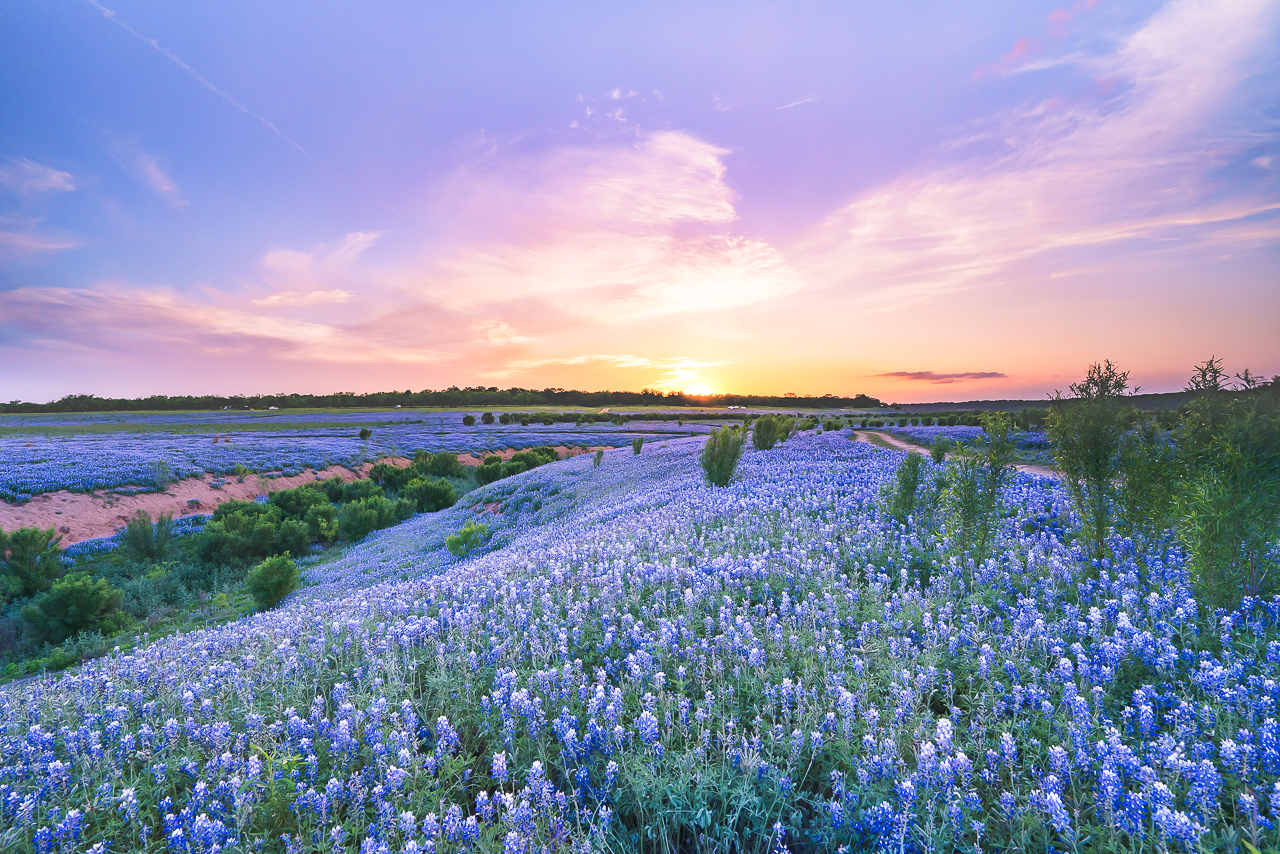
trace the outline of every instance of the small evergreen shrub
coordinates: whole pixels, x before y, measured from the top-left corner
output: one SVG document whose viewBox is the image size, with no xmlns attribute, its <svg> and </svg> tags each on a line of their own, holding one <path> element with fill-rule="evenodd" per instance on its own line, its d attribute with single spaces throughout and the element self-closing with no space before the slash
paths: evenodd
<svg viewBox="0 0 1280 854">
<path fill-rule="evenodd" d="M 418 512 L 435 512 L 453 506 L 458 500 L 453 486 L 449 481 L 442 478 L 419 478 L 411 482 L 405 489 L 402 494 L 404 498 L 412 502 Z"/>
<path fill-rule="evenodd" d="M 455 454 L 444 452 L 431 453 L 420 449 L 414 456 L 414 469 L 424 475 L 436 477 L 461 477 L 465 475 L 464 467 Z"/>
<path fill-rule="evenodd" d="M 267 558 L 252 569 L 246 577 L 246 585 L 259 611 L 267 610 L 277 605 L 289 594 L 300 586 L 300 573 L 294 560 L 288 553 Z"/>
<path fill-rule="evenodd" d="M 366 441 L 370 439 L 372 434 L 372 430 L 367 427 L 362 427 L 359 432 L 359 440 Z"/>
<path fill-rule="evenodd" d="M 154 524 L 147 510 L 139 509 L 126 523 L 126 529 L 122 538 L 122 547 L 126 553 L 138 560 L 162 561 L 167 553 L 169 544 L 173 537 L 173 523 L 171 514 L 162 514 Z"/>
<path fill-rule="evenodd" d="M 467 555 L 487 542 L 489 538 L 489 530 L 487 524 L 468 521 L 456 534 L 445 537 L 445 544 L 449 552 L 454 556 L 460 558 Z"/>
<path fill-rule="evenodd" d="M 786 440 L 791 434 L 795 427 L 795 420 L 793 416 L 779 414 L 763 415 L 756 420 L 752 428 L 752 439 L 753 447 L 757 450 L 770 450 L 778 443 Z"/>
<path fill-rule="evenodd" d="M 495 419 L 492 412 L 487 411 L 482 414 L 481 418 L 481 422 L 486 425 L 493 424 Z"/>
<path fill-rule="evenodd" d="M 418 471 L 413 467 L 401 467 L 385 463 L 380 463 L 373 466 L 370 472 L 369 479 L 386 490 L 397 493 L 404 489 L 407 484 L 418 476 Z"/>
<path fill-rule="evenodd" d="M 462 421 L 463 425 L 468 427 L 476 425 L 476 420 L 474 416 L 469 414 L 463 416 Z"/>
<path fill-rule="evenodd" d="M 742 454 L 745 441 L 745 430 L 739 426 L 724 426 L 710 435 L 702 450 L 699 460 L 709 484 L 721 487 L 726 486 L 732 478 Z"/>
<path fill-rule="evenodd" d="M 598 468 L 602 463 L 604 457 L 604 453 L 603 449 L 599 449 L 594 453 L 593 463 L 594 467 Z"/>
<path fill-rule="evenodd" d="M 127 617 L 119 611 L 123 596 L 122 592 L 114 588 L 103 578 L 91 579 L 87 573 L 75 572 L 53 583 L 48 591 L 38 597 L 22 610 L 22 618 L 36 637 L 45 642 L 57 644 L 83 631 L 91 630 L 109 634 L 121 629 L 127 622 Z"/>
<path fill-rule="evenodd" d="M 0 535 L 0 565 L 3 569 L 4 584 L 11 596 L 29 596 L 49 589 L 54 580 L 62 574 L 64 569 L 58 544 L 62 538 L 52 528 L 46 529 L 29 527 L 18 529 L 6 536 Z"/>
<path fill-rule="evenodd" d="M 644 437 L 638 436 L 633 438 L 632 443 L 633 455 L 640 455 L 642 447 L 644 443 Z"/>
<path fill-rule="evenodd" d="M 275 534 L 274 550 L 278 553 L 287 553 L 300 557 L 305 556 L 310 549 L 312 539 L 309 527 L 305 521 L 294 519 L 289 519 L 280 523 Z"/>
</svg>

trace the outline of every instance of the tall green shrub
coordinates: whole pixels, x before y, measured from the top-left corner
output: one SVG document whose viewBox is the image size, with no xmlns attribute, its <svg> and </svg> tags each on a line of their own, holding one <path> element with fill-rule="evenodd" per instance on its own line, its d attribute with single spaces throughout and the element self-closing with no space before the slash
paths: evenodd
<svg viewBox="0 0 1280 854">
<path fill-rule="evenodd" d="M 455 490 L 450 482 L 442 478 L 419 478 L 411 482 L 402 493 L 402 497 L 412 502 L 418 512 L 435 512 L 453 506 L 457 500 Z"/>
<path fill-rule="evenodd" d="M 699 460 L 709 484 L 721 487 L 726 486 L 732 478 L 742 454 L 746 436 L 744 426 L 727 425 L 712 433 L 708 438 L 702 449 Z"/>
<path fill-rule="evenodd" d="M 1108 360 L 1091 365 L 1083 382 L 1070 384 L 1070 397 L 1055 392 L 1046 426 L 1053 445 L 1053 452 L 1072 500 L 1082 518 L 1093 557 L 1104 557 L 1107 530 L 1116 505 L 1115 484 L 1120 471 L 1120 455 L 1122 440 L 1131 418 L 1131 409 L 1124 401 L 1128 388 L 1128 375 Z"/>
<path fill-rule="evenodd" d="M 1173 514 L 1178 535 L 1185 545 L 1193 578 L 1204 601 L 1211 606 L 1234 608 L 1244 596 L 1267 596 L 1280 590 L 1279 568 L 1270 557 L 1280 529 L 1280 404 L 1275 393 L 1238 400 L 1225 400 L 1220 391 L 1208 388 L 1191 403 L 1173 438 L 1183 480 L 1173 494 Z M 1206 366 L 1198 366 L 1197 375 L 1212 374 L 1214 359 Z"/>
<path fill-rule="evenodd" d="M 1004 413 L 993 412 L 983 415 L 986 440 L 963 449 L 953 463 L 948 466 L 944 496 L 950 532 L 956 545 L 977 560 L 983 560 L 988 556 L 1000 515 L 1002 490 L 1012 475 L 1013 445 L 1008 417 Z"/>
<path fill-rule="evenodd" d="M 638 436 L 633 438 L 632 443 L 633 455 L 640 455 L 642 447 L 644 443 L 644 437 Z"/>
<path fill-rule="evenodd" d="M 300 586 L 300 572 L 293 558 L 288 553 L 267 558 L 252 569 L 246 577 L 246 586 L 253 598 L 258 610 L 267 610 L 280 603 L 290 593 Z"/>
<path fill-rule="evenodd" d="M 174 535 L 174 527 L 171 514 L 163 514 L 153 523 L 149 512 L 141 508 L 127 521 L 121 544 L 126 553 L 138 560 L 163 560 L 167 554 L 169 545 Z"/>
<path fill-rule="evenodd" d="M 0 542 L 0 560 L 11 595 L 28 596 L 48 590 L 55 579 L 61 576 L 65 570 L 58 544 L 62 538 L 52 528 L 44 529 L 27 527 L 15 530 Z"/>
<path fill-rule="evenodd" d="M 770 450 L 779 442 L 785 441 L 793 432 L 795 425 L 795 420 L 793 416 L 778 414 L 763 415 L 756 420 L 752 428 L 752 437 L 753 447 L 757 450 Z"/>
<path fill-rule="evenodd" d="M 445 546 L 453 556 L 461 558 L 483 545 L 489 538 L 489 530 L 487 524 L 469 521 L 455 534 L 445 537 Z"/>
<path fill-rule="evenodd" d="M 128 620 L 119 610 L 123 594 L 104 579 L 91 579 L 87 573 L 75 572 L 53 583 L 48 592 L 39 596 L 21 611 L 22 619 L 30 628 L 35 637 L 42 641 L 57 644 L 82 631 L 91 630 L 109 634 L 123 627 Z"/>
</svg>

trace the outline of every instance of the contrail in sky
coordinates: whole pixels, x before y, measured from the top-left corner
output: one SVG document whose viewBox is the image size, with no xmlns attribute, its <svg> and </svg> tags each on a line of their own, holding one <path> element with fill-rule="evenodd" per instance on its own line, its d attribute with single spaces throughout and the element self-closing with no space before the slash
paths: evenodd
<svg viewBox="0 0 1280 854">
<path fill-rule="evenodd" d="M 189 65 L 177 55 L 159 44 L 157 40 L 147 38 L 129 25 L 118 19 L 115 12 L 93 0 L 85 0 L 92 6 L 101 11 L 104 16 L 141 41 L 149 45 L 181 67 L 185 72 L 218 96 L 245 114 L 261 123 L 316 164 L 328 169 L 326 165 L 264 117 L 255 113 L 231 95 L 221 89 Z"/>
</svg>

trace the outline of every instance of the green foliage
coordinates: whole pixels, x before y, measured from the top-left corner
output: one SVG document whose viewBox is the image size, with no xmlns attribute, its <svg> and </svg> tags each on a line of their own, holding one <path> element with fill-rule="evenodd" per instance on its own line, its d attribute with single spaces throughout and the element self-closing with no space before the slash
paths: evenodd
<svg viewBox="0 0 1280 854">
<path fill-rule="evenodd" d="M 1124 398 L 1128 388 L 1128 374 L 1107 361 L 1091 365 L 1084 381 L 1070 385 L 1071 397 L 1067 398 L 1056 392 L 1046 425 L 1064 482 L 1083 521 L 1094 557 L 1103 558 L 1108 525 L 1116 505 L 1115 482 L 1120 473 L 1120 454 L 1123 436 L 1131 420 L 1131 407 L 1125 405 Z"/>
<path fill-rule="evenodd" d="M 337 507 L 327 501 L 323 504 L 309 507 L 303 519 L 308 529 L 310 537 L 321 542 L 330 542 L 336 539 L 338 535 L 336 519 L 337 513 Z"/>
<path fill-rule="evenodd" d="M 300 557 L 305 556 L 310 550 L 312 538 L 309 526 L 304 520 L 288 519 L 280 523 L 276 530 L 273 549 L 277 553 L 287 553 Z"/>
<path fill-rule="evenodd" d="M 377 463 L 370 470 L 369 479 L 387 491 L 399 493 L 413 480 L 420 475 L 414 466 L 402 467 L 384 463 Z"/>
<path fill-rule="evenodd" d="M 526 470 L 559 460 L 559 456 L 553 447 L 545 446 L 540 446 L 527 451 L 518 452 L 510 458 L 509 463 L 520 463 L 524 465 Z"/>
<path fill-rule="evenodd" d="M 951 439 L 944 437 L 939 437 L 932 442 L 930 449 L 930 456 L 933 461 L 940 464 L 945 462 L 946 456 L 951 450 L 954 444 Z"/>
<path fill-rule="evenodd" d="M 482 416 L 481 420 L 483 424 L 488 425 L 493 424 L 495 419 L 493 413 L 489 411 L 485 411 Z"/>
<path fill-rule="evenodd" d="M 1153 420 L 1144 422 L 1123 436 L 1119 453 L 1119 475 L 1118 482 L 1120 513 L 1119 524 L 1126 534 L 1139 533 L 1149 538 L 1157 537 L 1172 524 L 1173 498 L 1179 479 L 1179 463 L 1175 447 L 1169 434 Z"/>
<path fill-rule="evenodd" d="M 476 418 L 472 415 L 468 414 L 463 416 L 462 420 L 463 426 L 474 426 L 476 423 Z"/>
<path fill-rule="evenodd" d="M 726 486 L 732 478 L 743 451 L 746 435 L 745 426 L 727 425 L 711 434 L 704 445 L 699 458 L 708 484 L 721 487 Z"/>
<path fill-rule="evenodd" d="M 83 631 L 89 630 L 111 633 L 122 627 L 128 620 L 119 610 L 123 594 L 104 579 L 92 580 L 87 573 L 73 572 L 53 583 L 48 592 L 39 596 L 22 610 L 22 618 L 36 637 L 41 640 L 56 644 Z"/>
<path fill-rule="evenodd" d="M 604 453 L 603 449 L 598 449 L 595 453 L 593 459 L 593 466 L 597 468 L 601 465 L 604 457 Z"/>
<path fill-rule="evenodd" d="M 26 597 L 48 590 L 55 579 L 63 574 L 64 567 L 58 544 L 62 537 L 56 534 L 53 528 L 45 529 L 27 527 L 18 529 L 0 540 L 0 563 L 9 595 Z"/>
<path fill-rule="evenodd" d="M 153 523 L 147 510 L 139 509 L 127 522 L 121 545 L 125 552 L 137 560 L 159 561 L 165 559 L 173 534 L 174 527 L 171 514 L 163 514 Z"/>
<path fill-rule="evenodd" d="M 280 510 L 284 518 L 304 519 L 311 507 L 322 506 L 329 504 L 329 498 L 321 487 L 317 484 L 308 484 L 303 486 L 279 491 L 272 493 L 268 502 Z"/>
<path fill-rule="evenodd" d="M 157 491 L 161 492 L 165 491 L 176 481 L 171 467 L 166 461 L 158 461 L 152 464 L 152 474 L 151 472 L 152 485 Z"/>
<path fill-rule="evenodd" d="M 414 457 L 414 468 L 423 475 L 438 477 L 462 477 L 465 473 L 463 464 L 459 462 L 455 454 L 444 452 L 431 453 L 424 451 L 418 451 Z"/>
<path fill-rule="evenodd" d="M 947 512 L 949 529 L 954 541 L 961 551 L 979 561 L 984 560 L 989 552 L 1001 511 L 1001 491 L 1013 473 L 1014 446 L 1010 434 L 1010 421 L 1005 413 L 993 412 L 984 415 L 985 442 L 963 449 L 947 469 L 943 498 Z"/>
<path fill-rule="evenodd" d="M 290 555 L 283 554 L 267 558 L 252 569 L 246 577 L 246 587 L 253 598 L 258 611 L 267 610 L 280 603 L 290 593 L 299 588 L 301 579 L 296 563 Z"/>
<path fill-rule="evenodd" d="M 503 425 L 510 424 L 512 419 L 510 414 L 506 413 L 499 416 L 499 423 Z"/>
<path fill-rule="evenodd" d="M 345 482 L 340 478 L 334 477 L 323 482 L 323 488 L 330 501 L 334 503 L 343 503 L 383 496 L 383 492 L 380 486 L 371 480 L 360 480 Z"/>
<path fill-rule="evenodd" d="M 362 427 L 359 431 L 358 436 L 360 440 L 365 441 L 369 440 L 372 435 L 372 430 L 367 427 Z"/>
<path fill-rule="evenodd" d="M 888 492 L 886 511 L 897 523 L 905 525 L 923 506 L 922 493 L 926 491 L 924 457 L 915 453 L 907 453 L 897 469 L 893 483 Z"/>
<path fill-rule="evenodd" d="M 342 540 L 352 542 L 362 539 L 374 530 L 388 527 L 408 517 L 404 513 L 404 508 L 408 508 L 409 514 L 413 513 L 413 506 L 411 502 L 406 501 L 403 507 L 380 495 L 350 501 L 342 505 L 337 513 L 336 520 L 338 537 Z"/>
<path fill-rule="evenodd" d="M 280 509 L 267 504 L 232 501 L 222 505 L 216 510 L 213 518 L 196 537 L 196 553 L 201 562 L 213 564 L 237 564 L 259 559 L 272 553 L 276 543 L 276 529 L 281 520 Z M 230 512 L 226 512 L 228 507 L 236 504 Z"/>
<path fill-rule="evenodd" d="M 418 478 L 409 483 L 407 487 L 401 493 L 403 498 L 412 502 L 418 512 L 434 512 L 453 506 L 458 499 L 452 484 L 443 478 Z"/>
<path fill-rule="evenodd" d="M 753 447 L 757 450 L 770 450 L 778 443 L 786 440 L 795 429 L 795 418 L 789 415 L 777 414 L 763 415 L 755 421 L 752 430 L 752 437 Z"/>
<path fill-rule="evenodd" d="M 642 447 L 644 443 L 644 437 L 641 436 L 633 437 L 632 444 L 633 455 L 640 455 Z"/>
<path fill-rule="evenodd" d="M 487 524 L 469 521 L 455 534 L 445 537 L 445 546 L 453 556 L 460 558 L 465 556 L 486 543 L 489 538 L 490 534 Z"/>
<path fill-rule="evenodd" d="M 1274 396 L 1222 402 L 1211 388 L 1190 404 L 1174 439 L 1182 480 L 1174 492 L 1173 507 L 1177 534 L 1186 547 L 1193 578 L 1205 602 L 1212 606 L 1234 608 L 1244 596 L 1268 596 L 1278 591 L 1277 568 L 1269 557 L 1269 545 L 1274 543 L 1280 524 L 1280 409 Z M 1212 358 L 1208 368 L 1197 371 L 1213 382 Z"/>
</svg>

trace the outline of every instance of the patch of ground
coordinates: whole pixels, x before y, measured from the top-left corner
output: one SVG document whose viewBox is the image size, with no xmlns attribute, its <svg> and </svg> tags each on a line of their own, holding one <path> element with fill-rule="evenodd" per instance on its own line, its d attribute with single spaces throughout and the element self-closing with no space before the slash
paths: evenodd
<svg viewBox="0 0 1280 854">
<path fill-rule="evenodd" d="M 888 448 L 925 455 L 931 453 L 928 449 L 905 440 L 894 434 L 875 431 L 860 431 L 854 433 L 856 440 Z M 1019 471 L 1036 475 L 1056 478 L 1060 477 L 1060 473 L 1054 469 L 1043 466 L 1027 464 L 1014 464 L 1014 468 Z M 948 454 L 949 459 L 954 455 Z"/>
<path fill-rule="evenodd" d="M 111 536 L 140 509 L 148 512 L 153 519 L 167 513 L 176 518 L 191 514 L 212 512 L 218 505 L 232 499 L 249 500 L 277 491 L 337 476 L 348 482 L 367 477 L 373 463 L 365 463 L 356 471 L 343 467 L 333 467 L 316 472 L 309 470 L 295 476 L 268 478 L 251 472 L 240 483 L 235 476 L 221 477 L 208 474 L 178 481 L 162 492 L 123 496 L 105 492 L 79 493 L 64 491 L 43 493 L 20 505 L 0 503 L 0 529 L 8 531 L 23 527 L 54 528 L 62 537 L 61 545 L 65 546 L 88 539 Z M 388 458 L 379 461 L 403 466 L 411 463 L 401 458 Z M 212 483 L 219 478 L 226 481 L 219 489 Z"/>
</svg>

